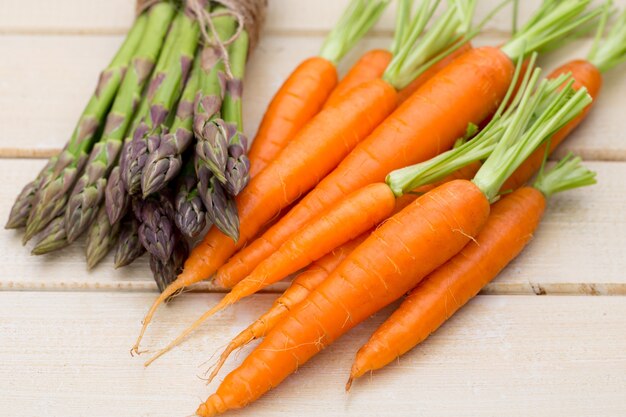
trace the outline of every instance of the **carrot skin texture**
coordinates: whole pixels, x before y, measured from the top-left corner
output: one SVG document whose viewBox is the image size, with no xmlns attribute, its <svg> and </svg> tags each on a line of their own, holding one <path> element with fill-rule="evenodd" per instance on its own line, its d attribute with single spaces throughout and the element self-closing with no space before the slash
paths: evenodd
<svg viewBox="0 0 626 417">
<path fill-rule="evenodd" d="M 497 48 L 482 47 L 470 49 L 439 72 L 401 105 L 366 139 L 359 144 L 344 160 L 288 213 L 262 236 L 251 243 L 232 258 L 218 273 L 218 281 L 230 284 L 238 282 L 250 273 L 254 267 L 278 249 L 282 243 L 304 226 L 316 215 L 346 196 L 351 191 L 375 182 L 383 181 L 388 173 L 396 169 L 427 160 L 452 147 L 456 139 L 463 136 L 469 122 L 479 124 L 493 113 L 505 95 L 514 73 L 514 63 Z"/>
<path fill-rule="evenodd" d="M 420 75 L 407 86 L 398 92 L 399 103 L 403 103 L 425 83 L 440 71 L 466 52 L 473 48 L 470 42 L 466 42 L 457 49 L 426 70 L 425 72 Z"/>
<path fill-rule="evenodd" d="M 537 190 L 530 187 L 522 187 L 498 201 L 493 205 L 487 222 L 474 241 L 470 241 L 460 252 L 421 281 L 397 309 L 374 333 L 366 344 L 358 352 L 350 374 L 351 380 L 360 377 L 369 372 L 384 367 L 423 341 L 472 298 L 524 249 L 540 222 L 546 206 L 545 197 Z"/>
<path fill-rule="evenodd" d="M 292 73 L 282 85 L 270 103 L 261 123 L 249 153 L 251 177 L 255 176 L 273 160 L 296 134 L 307 123 L 318 113 L 337 84 L 338 78 L 337 72 L 333 63 L 321 57 L 312 57 L 302 62 Z"/>
<path fill-rule="evenodd" d="M 357 247 L 369 236 L 370 232 L 367 232 L 334 250 L 313 263 L 304 271 L 295 278 L 288 289 L 273 303 L 269 310 L 256 320 L 233 339 L 221 355 L 209 378 L 210 382 L 217 374 L 231 353 L 237 349 L 259 338 L 263 337 L 275 327 L 277 323 L 287 315 L 289 311 L 301 302 L 330 275 L 339 264 Z"/>
<path fill-rule="evenodd" d="M 489 204 L 482 192 L 470 181 L 456 180 L 447 183 L 422 196 L 380 226 L 358 247 L 350 254 L 328 278 L 269 332 L 262 343 L 245 359 L 241 366 L 228 375 L 217 390 L 196 412 L 202 416 L 212 416 L 230 409 L 242 407 L 255 400 L 279 383 L 309 359 L 350 329 L 383 307 L 399 298 L 413 287 L 425 276 L 444 263 L 464 247 L 472 236 L 476 236 L 489 215 Z"/>
<path fill-rule="evenodd" d="M 547 78 L 555 78 L 562 74 L 571 73 L 574 80 L 573 88 L 577 90 L 582 87 L 586 87 L 593 100 L 583 111 L 583 112 L 571 121 L 551 137 L 548 152 L 552 153 L 569 135 L 587 116 L 600 92 L 603 80 L 601 72 L 591 63 L 585 60 L 573 60 L 554 70 Z M 548 144 L 548 141 L 536 149 L 533 153 L 507 180 L 501 189 L 505 191 L 515 190 L 528 182 L 534 174 L 538 172 L 542 164 Z"/>
<path fill-rule="evenodd" d="M 391 52 L 380 49 L 374 49 L 367 52 L 356 62 L 345 76 L 339 82 L 328 98 L 324 106 L 325 107 L 337 104 L 346 94 L 349 91 L 355 87 L 368 81 L 381 78 L 392 58 Z"/>
</svg>

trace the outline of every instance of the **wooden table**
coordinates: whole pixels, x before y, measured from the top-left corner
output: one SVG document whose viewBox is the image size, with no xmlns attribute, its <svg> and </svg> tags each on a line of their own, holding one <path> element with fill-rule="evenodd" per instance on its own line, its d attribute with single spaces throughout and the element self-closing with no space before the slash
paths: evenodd
<svg viewBox="0 0 626 417">
<path fill-rule="evenodd" d="M 542 226 L 527 250 L 475 299 L 426 342 L 384 370 L 358 382 L 348 396 L 342 389 L 355 351 L 391 310 L 387 309 L 354 330 L 249 409 L 231 415 L 268 416 L 478 416 L 625 416 L 626 410 L 626 140 L 621 124 L 626 116 L 626 65 L 606 75 L 604 91 L 590 117 L 558 151 L 556 157 L 572 151 L 583 156 L 598 174 L 598 186 L 557 196 L 551 203 Z M 113 271 L 110 257 L 92 272 L 85 271 L 83 241 L 56 255 L 32 258 L 21 244 L 19 232 L 1 230 L 0 241 L 0 414 L 8 416 L 185 416 L 214 390 L 200 379 L 207 367 L 205 362 L 237 332 L 268 307 L 275 296 L 269 293 L 252 297 L 212 320 L 180 347 L 146 370 L 129 352 L 143 314 L 156 293 L 145 259 L 123 270 Z M 115 51 L 132 20 L 133 6 L 131 0 L 6 1 L 0 3 L 0 106 L 0 218 L 3 222 L 18 191 L 65 142 L 95 83 L 95 77 Z M 319 0 L 271 0 L 265 34 L 250 63 L 245 95 L 246 130 L 251 137 L 274 90 L 301 59 L 314 54 L 347 1 Z M 154 350 L 173 337 L 220 295 L 203 292 L 186 295 L 162 310 L 148 333 L 146 347 Z M 394 14 L 389 10 L 375 31 L 341 65 L 343 72 L 365 49 L 389 45 Z M 542 61 L 547 70 L 571 57 L 585 55 L 591 41 L 582 38 Z M 506 39 L 510 19 L 504 15 L 491 22 L 477 44 L 497 44 Z M 522 19 L 540 2 L 522 1 Z M 497 1 L 483 0 L 478 13 L 483 15 Z M 227 366 L 228 370 L 241 360 L 247 349 Z M 270 292 L 285 288 L 281 283 Z"/>
</svg>

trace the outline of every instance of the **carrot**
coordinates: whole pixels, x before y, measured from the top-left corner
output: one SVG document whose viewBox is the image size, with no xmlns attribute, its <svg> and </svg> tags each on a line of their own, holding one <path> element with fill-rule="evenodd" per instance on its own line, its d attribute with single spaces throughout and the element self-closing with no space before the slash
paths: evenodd
<svg viewBox="0 0 626 417">
<path fill-rule="evenodd" d="M 623 11 L 611 30 L 605 36 L 604 31 L 604 24 L 611 9 L 607 3 L 602 24 L 600 24 L 594 44 L 587 58 L 573 60 L 554 70 L 548 77 L 555 78 L 562 74 L 571 73 L 575 81 L 573 88 L 577 89 L 584 86 L 594 100 L 585 111 L 553 136 L 548 143 L 543 145 L 522 165 L 518 169 L 507 181 L 503 186 L 503 190 L 514 190 L 527 182 L 539 169 L 546 151 L 551 154 L 587 116 L 600 92 L 603 83 L 602 74 L 611 69 L 626 59 L 626 11 Z"/>
<path fill-rule="evenodd" d="M 264 337 L 287 313 L 308 296 L 311 291 L 319 286 L 342 261 L 369 236 L 367 232 L 334 250 L 310 265 L 307 269 L 296 277 L 288 289 L 275 301 L 270 309 L 258 319 L 245 329 L 230 342 L 215 365 L 207 383 L 212 381 L 232 352 L 256 339 Z"/>
<path fill-rule="evenodd" d="M 353 380 L 369 372 L 384 367 L 423 341 L 472 298 L 521 252 L 531 239 L 540 222 L 546 206 L 546 199 L 554 193 L 595 183 L 594 174 L 580 166 L 580 159 L 566 157 L 548 174 L 541 177 L 534 187 L 522 187 L 495 203 L 485 225 L 476 238 L 465 246 L 462 251 L 429 275 L 413 290 L 393 314 L 377 329 L 364 346 L 359 349 L 352 367 L 346 389 L 350 388 Z"/>
<path fill-rule="evenodd" d="M 365 53 L 354 65 L 341 81 L 337 85 L 326 101 L 324 107 L 335 104 L 342 99 L 348 91 L 357 86 L 375 79 L 381 78 L 384 72 L 392 58 L 391 52 L 380 49 L 374 49 Z"/>
<path fill-rule="evenodd" d="M 247 405 L 278 384 L 301 365 L 350 329 L 415 286 L 424 277 L 443 264 L 462 249 L 471 239 L 476 237 L 489 216 L 491 202 L 498 198 L 498 191 L 504 181 L 531 152 L 557 128 L 565 124 L 588 104 L 590 98 L 583 89 L 575 93 L 570 87 L 554 94 L 546 110 L 535 118 L 533 113 L 538 110 L 539 100 L 547 91 L 547 81 L 543 81 L 534 97 L 524 96 L 525 111 L 518 113 L 492 154 L 482 166 L 473 181 L 457 180 L 446 183 L 423 195 L 379 227 L 337 267 L 329 277 L 270 331 L 262 342 L 244 361 L 241 366 L 228 375 L 217 390 L 195 412 L 201 416 L 210 416 Z M 534 71 L 530 87 L 536 83 L 539 70 Z"/>
<path fill-rule="evenodd" d="M 445 48 L 456 40 L 457 19 L 453 19 L 456 12 L 454 7 L 445 12 L 434 25 L 440 29 L 434 35 L 429 32 L 420 39 L 419 48 L 413 48 L 413 43 L 424 29 L 425 23 L 434 12 L 438 2 L 433 7 L 426 1 L 420 3 L 419 16 L 423 15 L 411 29 L 410 41 L 402 46 L 412 54 L 401 63 L 388 66 L 393 76 L 373 80 L 352 89 L 342 101 L 321 111 L 298 133 L 294 139 L 265 170 L 255 177 L 237 198 L 240 224 L 240 236 L 237 243 L 214 228 L 209 231 L 202 242 L 193 250 L 185 264 L 183 272 L 157 299 L 147 314 L 133 351 L 138 352 L 138 345 L 157 307 L 169 296 L 185 287 L 209 277 L 234 253 L 246 244 L 249 239 L 256 235 L 260 228 L 281 210 L 312 188 L 326 175 L 336 167 L 347 154 L 393 111 L 397 102 L 397 89 L 403 84 L 394 84 L 395 79 L 407 79 L 407 74 L 412 73 L 441 49 Z"/>
<path fill-rule="evenodd" d="M 369 2 L 362 0 L 352 0 L 337 25 L 329 34 L 318 56 L 307 59 L 300 64 L 282 85 L 272 100 L 262 120 L 249 152 L 251 178 L 255 176 L 269 164 L 307 123 L 318 113 L 337 84 L 337 74 L 336 65 L 356 43 L 376 22 L 389 2 L 389 0 L 378 0 Z"/>
<path fill-rule="evenodd" d="M 494 112 L 503 98 L 512 80 L 514 67 L 511 58 L 516 58 L 531 50 L 539 49 L 546 41 L 554 41 L 555 37 L 564 36 L 579 25 L 598 15 L 594 12 L 580 16 L 589 1 L 576 2 L 544 3 L 534 18 L 501 48 L 484 47 L 471 49 L 455 60 L 429 80 L 401 105 L 366 139 L 360 143 L 344 160 L 288 213 L 264 234 L 235 255 L 219 270 L 215 282 L 228 289 L 247 276 L 256 266 L 279 248 L 282 244 L 320 212 L 335 204 L 353 190 L 375 182 L 383 181 L 388 173 L 396 169 L 426 160 L 450 148 L 458 137 L 462 135 L 469 122 L 478 125 Z M 567 19 L 563 19 L 564 14 L 569 13 Z"/>
</svg>

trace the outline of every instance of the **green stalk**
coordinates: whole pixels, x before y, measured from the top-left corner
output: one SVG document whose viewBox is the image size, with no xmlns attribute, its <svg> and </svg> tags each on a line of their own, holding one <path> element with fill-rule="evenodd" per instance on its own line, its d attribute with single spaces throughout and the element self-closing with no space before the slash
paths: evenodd
<svg viewBox="0 0 626 417">
<path fill-rule="evenodd" d="M 345 55 L 371 28 L 378 20 L 391 0 L 352 0 L 335 26 L 327 36 L 320 51 L 319 56 L 326 59 L 336 65 Z"/>
<path fill-rule="evenodd" d="M 554 194 L 568 190 L 596 184 L 596 173 L 588 169 L 582 165 L 582 159 L 570 153 L 563 158 L 553 167 L 546 171 L 542 169 L 533 185 L 533 187 L 539 190 L 548 199 Z"/>
<path fill-rule="evenodd" d="M 124 137 L 133 118 L 137 105 L 141 100 L 142 91 L 151 73 L 160 52 L 163 41 L 175 12 L 174 7 L 168 3 L 159 3 L 149 9 L 147 27 L 130 66 L 125 75 L 121 86 L 107 119 L 102 138 L 94 147 L 84 173 L 78 180 L 69 199 L 67 208 L 65 225 L 69 242 L 73 242 L 87 227 L 95 217 L 103 198 L 108 176 L 112 168 L 117 161 Z"/>
<path fill-rule="evenodd" d="M 587 59 L 596 66 L 601 72 L 605 72 L 626 61 L 626 10 L 624 10 L 613 24 L 609 32 L 604 35 L 604 29 L 610 8 L 610 1 L 605 6 L 605 13 L 601 22 L 593 47 Z"/>
<path fill-rule="evenodd" d="M 33 236 L 42 229 L 63 210 L 66 200 L 66 194 L 73 185 L 80 174 L 103 121 L 117 92 L 127 68 L 141 40 L 147 24 L 148 17 L 144 14 L 138 17 L 122 46 L 107 68 L 101 73 L 97 88 L 82 114 L 70 140 L 61 153 L 57 156 L 53 167 L 44 173 L 41 179 L 36 182 L 42 187 L 37 190 L 27 224 L 24 241 L 28 241 Z"/>
<path fill-rule="evenodd" d="M 198 85 L 200 66 L 200 53 L 195 58 L 193 70 L 186 84 L 177 107 L 176 116 L 171 128 L 165 135 L 155 136 L 156 140 L 149 142 L 149 155 L 142 173 L 141 182 L 142 193 L 144 198 L 162 189 L 180 172 L 182 165 L 182 154 L 189 146 L 193 140 L 193 107 Z"/>
<path fill-rule="evenodd" d="M 540 51 L 560 46 L 572 38 L 572 35 L 584 25 L 592 21 L 602 13 L 602 8 L 596 8 L 589 12 L 584 13 L 592 0 L 570 0 L 566 1 L 546 0 L 542 4 L 525 25 L 519 29 L 507 43 L 500 48 L 509 57 L 514 60 L 527 55 L 535 51 Z"/>
<path fill-rule="evenodd" d="M 122 178 L 127 192 L 131 195 L 137 194 L 141 189 L 141 175 L 148 156 L 148 144 L 151 137 L 160 135 L 162 131 L 162 126 L 167 120 L 173 107 L 178 100 L 182 91 L 184 81 L 191 66 L 199 40 L 199 24 L 184 12 L 180 12 L 177 19 L 181 19 L 180 26 L 176 38 L 173 49 L 168 57 L 164 69 L 155 74 L 158 84 L 155 91 L 148 93 L 152 95 L 150 102 L 148 114 L 133 133 L 133 137 L 130 143 L 126 146 L 122 156 Z"/>
</svg>

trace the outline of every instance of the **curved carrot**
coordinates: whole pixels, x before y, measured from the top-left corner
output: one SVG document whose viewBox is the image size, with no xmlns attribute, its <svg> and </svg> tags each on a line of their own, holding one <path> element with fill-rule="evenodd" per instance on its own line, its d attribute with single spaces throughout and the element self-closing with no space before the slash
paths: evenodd
<svg viewBox="0 0 626 417">
<path fill-rule="evenodd" d="M 240 248 L 282 209 L 305 193 L 330 171 L 395 108 L 397 95 L 393 87 L 381 80 L 373 80 L 352 90 L 342 102 L 323 110 L 299 132 L 279 156 L 248 184 L 236 199 L 240 222 L 240 237 L 237 243 L 216 228 L 210 229 L 206 236 L 192 251 L 185 263 L 183 271 L 174 282 L 161 293 L 146 315 L 139 338 L 133 350 L 138 352 L 138 345 L 157 307 L 171 295 L 183 288 L 211 276 L 236 250 Z"/>
<path fill-rule="evenodd" d="M 270 103 L 251 146 L 249 153 L 251 178 L 255 176 L 271 162 L 302 127 L 320 111 L 326 100 L 337 83 L 337 72 L 334 64 L 322 57 L 313 57 L 302 62 L 283 84 Z"/>
<path fill-rule="evenodd" d="M 515 190 L 528 182 L 532 176 L 538 172 L 542 164 L 546 151 L 546 147 L 549 146 L 548 153 L 552 153 L 584 119 L 585 119 L 599 94 L 602 86 L 602 74 L 595 65 L 588 61 L 584 60 L 573 60 L 554 70 L 548 77 L 551 78 L 556 78 L 561 75 L 571 73 L 574 80 L 573 88 L 577 90 L 582 87 L 586 87 L 589 94 L 594 100 L 581 114 L 570 122 L 551 137 L 549 141 L 539 147 L 513 174 L 503 185 L 503 190 Z"/>
<path fill-rule="evenodd" d="M 356 62 L 345 76 L 341 80 L 328 98 L 324 106 L 329 106 L 335 104 L 344 97 L 348 91 L 357 86 L 371 80 L 381 78 L 384 72 L 392 58 L 391 52 L 380 49 L 374 49 L 367 52 Z"/>
<path fill-rule="evenodd" d="M 469 122 L 478 124 L 495 111 L 506 92 L 513 76 L 514 66 L 509 57 L 496 48 L 482 47 L 470 50 L 454 61 L 428 81 L 349 154 L 334 171 L 325 178 L 273 227 L 230 259 L 228 263 L 217 272 L 216 283 L 226 288 L 230 288 L 245 277 L 262 261 L 278 249 L 280 245 L 311 220 L 314 216 L 342 199 L 351 191 L 372 183 L 384 181 L 387 174 L 395 169 L 426 160 L 451 147 L 456 139 L 463 136 Z"/>
<path fill-rule="evenodd" d="M 513 259 L 518 255 L 530 240 L 539 223 L 545 208 L 545 198 L 537 189 L 529 187 L 523 187 L 505 197 L 493 205 L 488 220 L 474 241 L 470 241 L 463 250 L 429 275 L 414 289 L 398 308 L 375 332 L 364 346 L 359 349 L 352 367 L 349 381 L 345 389 L 349 389 L 353 380 L 369 372 L 383 367 L 405 353 L 424 340 L 468 301 L 473 297 Z"/>
<path fill-rule="evenodd" d="M 206 383 L 212 381 L 232 352 L 256 339 L 264 337 L 291 310 L 302 301 L 329 276 L 340 263 L 369 236 L 369 231 L 334 250 L 313 263 L 303 272 L 296 277 L 290 286 L 273 304 L 269 310 L 232 340 L 221 355 Z"/>
<path fill-rule="evenodd" d="M 201 416 L 210 416 L 232 409 L 242 407 L 255 400 L 271 388 L 276 386 L 285 378 L 330 343 L 378 310 L 401 296 L 418 283 L 421 278 L 435 269 L 460 250 L 482 227 L 489 213 L 489 202 L 479 188 L 469 181 L 455 180 L 441 186 L 422 196 L 381 226 L 346 258 L 332 274 L 269 333 L 262 342 L 244 361 L 241 366 L 227 376 L 218 389 L 196 412 Z"/>
</svg>

